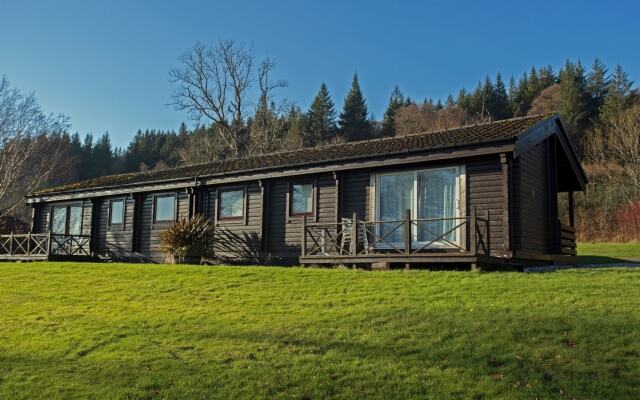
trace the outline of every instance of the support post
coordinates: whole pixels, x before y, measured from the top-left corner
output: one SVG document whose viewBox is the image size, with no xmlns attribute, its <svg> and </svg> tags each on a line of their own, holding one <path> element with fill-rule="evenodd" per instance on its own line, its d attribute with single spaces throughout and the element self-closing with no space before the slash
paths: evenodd
<svg viewBox="0 0 640 400">
<path fill-rule="evenodd" d="M 490 224 L 489 220 L 490 216 L 490 212 L 491 211 L 487 210 L 486 225 L 486 235 L 485 240 L 487 251 L 487 255 L 491 255 L 491 251 L 490 232 Z"/>
<path fill-rule="evenodd" d="M 472 206 L 471 210 L 470 225 L 470 241 L 469 245 L 470 247 L 470 251 L 472 255 L 477 255 L 477 251 L 476 228 L 476 207 Z"/>
<path fill-rule="evenodd" d="M 512 204 L 511 195 L 511 189 L 510 168 L 511 164 L 510 159 L 506 153 L 500 153 L 502 189 L 502 223 L 503 239 L 504 255 L 510 257 L 512 253 L 510 239 L 511 238 L 510 229 L 511 225 L 510 220 L 510 204 Z"/>
<path fill-rule="evenodd" d="M 36 212 L 36 208 L 35 204 L 32 204 L 31 207 L 31 215 L 30 228 L 29 232 L 32 233 L 36 232 L 35 231 Z"/>
<path fill-rule="evenodd" d="M 568 200 L 569 224 L 571 227 L 575 227 L 574 203 L 574 192 L 569 190 L 568 195 Z"/>
<path fill-rule="evenodd" d="M 407 209 L 405 213 L 404 228 L 404 232 L 405 246 L 404 251 L 406 255 L 412 254 L 411 253 L 411 247 L 412 239 L 411 235 L 412 231 L 411 218 L 411 210 Z"/>
<path fill-rule="evenodd" d="M 52 251 L 51 244 L 52 246 L 52 231 L 50 230 L 48 231 L 47 244 L 47 255 L 51 255 Z"/>
<path fill-rule="evenodd" d="M 307 223 L 307 216 L 303 216 L 302 219 L 302 227 L 301 248 L 301 255 L 304 257 L 306 254 L 307 245 L 306 241 L 307 241 L 306 235 Z"/>
<path fill-rule="evenodd" d="M 351 248 L 351 255 L 356 256 L 358 251 L 357 246 L 358 241 L 357 214 L 356 212 L 353 212 L 352 217 L 352 224 L 351 228 L 352 230 L 351 235 L 352 233 Z"/>
<path fill-rule="evenodd" d="M 9 244 L 9 254 L 12 255 L 13 255 L 13 233 L 10 233 Z"/>
</svg>

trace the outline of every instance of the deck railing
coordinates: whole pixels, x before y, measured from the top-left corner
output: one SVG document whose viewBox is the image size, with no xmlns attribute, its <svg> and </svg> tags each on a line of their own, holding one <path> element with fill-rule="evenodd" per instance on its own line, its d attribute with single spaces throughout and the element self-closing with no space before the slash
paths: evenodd
<svg viewBox="0 0 640 400">
<path fill-rule="evenodd" d="M 368 221 L 358 220 L 356 213 L 349 219 L 344 219 L 340 222 L 309 222 L 303 217 L 301 250 L 303 257 L 316 256 L 363 256 L 376 253 L 394 254 L 406 256 L 419 254 L 456 252 L 471 255 L 490 255 L 490 242 L 489 219 L 477 216 L 474 208 L 470 216 L 445 218 L 411 218 L 410 211 L 406 212 L 404 220 L 380 220 Z"/>
<path fill-rule="evenodd" d="M 52 255 L 57 256 L 90 256 L 90 236 L 86 235 L 69 235 L 46 233 L 28 233 L 26 234 L 18 234 L 0 235 L 0 256 L 7 258 L 13 257 L 34 258 L 44 258 Z"/>
<path fill-rule="evenodd" d="M 575 227 L 570 226 L 562 223 L 558 220 L 558 224 L 560 243 L 560 253 L 564 255 L 574 256 L 577 254 L 576 233 Z"/>
</svg>

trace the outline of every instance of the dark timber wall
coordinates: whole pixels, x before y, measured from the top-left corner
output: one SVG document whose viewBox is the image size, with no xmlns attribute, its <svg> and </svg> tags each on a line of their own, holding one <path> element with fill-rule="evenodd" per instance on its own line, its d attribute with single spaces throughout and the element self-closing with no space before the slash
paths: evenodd
<svg viewBox="0 0 640 400">
<path fill-rule="evenodd" d="M 550 165 L 553 161 L 548 150 L 551 143 L 547 140 L 537 145 L 514 160 L 513 201 L 515 214 L 514 219 L 514 236 L 516 240 L 515 246 L 517 250 L 539 254 L 549 254 L 553 252 L 552 243 L 552 223 L 557 217 L 557 194 L 550 185 Z"/>
<path fill-rule="evenodd" d="M 289 184 L 297 181 L 306 182 L 311 182 L 315 184 L 315 194 L 314 215 L 307 217 L 308 222 L 336 222 L 336 182 L 331 174 L 323 174 L 298 180 L 294 179 L 278 179 L 271 181 L 269 192 L 269 211 L 267 221 L 267 248 L 274 262 L 281 262 L 286 264 L 297 263 L 300 252 L 302 217 L 298 216 L 290 216 L 289 211 Z"/>
<path fill-rule="evenodd" d="M 189 213 L 189 201 L 187 193 L 183 190 L 180 191 L 160 192 L 148 193 L 141 197 L 140 220 L 138 241 L 139 245 L 139 252 L 145 257 L 157 262 L 163 261 L 164 257 L 160 248 L 160 234 L 171 223 L 153 223 L 153 200 L 155 195 L 170 194 L 175 194 L 177 198 L 177 208 L 176 217 L 187 217 Z"/>
<path fill-rule="evenodd" d="M 262 213 L 262 189 L 259 183 L 254 181 L 246 184 L 229 186 L 221 186 L 209 188 L 205 193 L 205 215 L 214 222 L 214 245 L 213 249 L 215 258 L 222 261 L 234 262 L 257 263 L 264 262 L 261 251 Z M 245 192 L 243 217 L 239 219 L 227 220 L 218 218 L 218 204 L 219 198 L 218 194 L 220 189 L 241 189 Z"/>
<path fill-rule="evenodd" d="M 137 256 L 132 252 L 134 228 L 133 230 L 135 202 L 133 196 L 121 196 L 119 197 L 113 197 L 96 199 L 98 214 L 95 220 L 94 250 L 100 254 L 111 254 L 116 257 L 121 258 L 128 258 Z M 120 225 L 110 225 L 109 218 L 109 208 L 112 200 L 124 200 L 125 205 L 124 214 L 124 223 Z"/>
<path fill-rule="evenodd" d="M 309 222 L 339 222 L 342 217 L 351 217 L 354 211 L 359 219 L 373 220 L 371 178 L 373 174 L 402 169 L 424 169 L 450 165 L 465 165 L 466 214 L 470 215 L 474 206 L 479 217 L 489 216 L 492 255 L 507 256 L 509 249 L 539 254 L 548 254 L 554 251 L 554 222 L 557 218 L 557 201 L 554 139 L 549 139 L 512 160 L 498 155 L 477 157 L 443 162 L 421 163 L 399 167 L 385 167 L 383 161 L 379 167 L 369 169 L 340 171 L 296 178 L 271 178 L 260 182 L 252 181 L 241 184 L 200 187 L 194 190 L 199 196 L 197 201 L 185 189 L 166 192 L 157 192 L 80 201 L 37 204 L 34 209 L 34 232 L 40 233 L 49 231 L 51 208 L 56 205 L 83 204 L 83 234 L 92 235 L 93 250 L 100 254 L 110 253 L 121 258 L 135 257 L 143 261 L 163 261 L 160 245 L 160 234 L 171 223 L 153 223 L 153 200 L 155 195 L 173 194 L 177 197 L 176 218 L 190 216 L 195 206 L 214 222 L 214 256 L 218 259 L 231 262 L 297 264 L 300 252 L 302 217 L 290 215 L 290 184 L 297 182 L 311 182 L 315 186 L 313 215 L 306 217 Z M 219 189 L 238 188 L 245 190 L 245 208 L 243 218 L 235 220 L 219 220 L 217 213 Z M 126 199 L 125 220 L 121 226 L 109 226 L 109 201 L 122 198 Z M 509 180 L 505 179 L 505 171 L 511 168 Z"/>
<path fill-rule="evenodd" d="M 505 249 L 505 245 L 503 223 L 503 218 L 505 206 L 505 201 L 502 177 L 502 168 L 498 157 L 493 157 L 489 158 L 466 163 L 466 174 L 467 214 L 470 215 L 472 206 L 476 208 L 477 216 L 485 218 L 488 214 L 490 223 L 490 235 L 491 251 L 493 255 L 500 255 L 504 253 Z"/>
</svg>

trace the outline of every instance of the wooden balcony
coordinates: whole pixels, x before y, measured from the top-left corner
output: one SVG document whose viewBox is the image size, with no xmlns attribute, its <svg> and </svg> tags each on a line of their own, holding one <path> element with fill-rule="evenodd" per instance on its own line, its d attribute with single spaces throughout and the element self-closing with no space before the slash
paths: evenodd
<svg viewBox="0 0 640 400">
<path fill-rule="evenodd" d="M 488 215 L 484 217 L 477 216 L 474 209 L 469 216 L 450 218 L 412 218 L 408 210 L 403 220 L 368 221 L 358 220 L 355 213 L 352 218 L 330 223 L 319 222 L 309 223 L 303 219 L 300 264 L 373 264 L 380 263 L 409 265 L 414 264 L 442 264 L 451 263 L 466 264 L 489 263 L 495 258 L 490 255 L 490 235 Z M 417 240 L 418 230 L 423 235 L 423 240 Z M 435 231 L 431 229 L 434 225 L 441 228 Z"/>
<path fill-rule="evenodd" d="M 91 257 L 90 244 L 90 236 L 86 235 L 67 235 L 47 233 L 41 234 L 29 234 L 18 234 L 0 235 L 0 260 L 21 261 L 32 261 L 56 259 L 64 259 L 87 258 Z"/>
</svg>

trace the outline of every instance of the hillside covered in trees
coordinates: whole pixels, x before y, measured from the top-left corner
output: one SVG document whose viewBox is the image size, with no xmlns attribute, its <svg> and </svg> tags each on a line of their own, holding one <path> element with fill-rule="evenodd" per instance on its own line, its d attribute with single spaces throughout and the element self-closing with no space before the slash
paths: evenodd
<svg viewBox="0 0 640 400">
<path fill-rule="evenodd" d="M 170 78 L 174 84 L 173 103 L 194 121 L 193 129 L 183 123 L 173 131 L 139 130 L 126 148 L 113 147 L 107 132 L 101 136 L 70 134 L 68 124 L 54 124 L 17 136 L 15 126 L 0 126 L 0 153 L 7 154 L 11 143 L 37 143 L 42 156 L 31 154 L 28 162 L 15 177 L 0 182 L 0 188 L 17 187 L 11 194 L 0 194 L 0 219 L 3 230 L 24 229 L 28 214 L 19 201 L 25 192 L 38 187 L 117 173 L 140 171 L 320 145 L 415 133 L 520 116 L 556 112 L 560 113 L 589 174 L 591 182 L 586 195 L 578 196 L 578 227 L 582 240 L 640 240 L 640 95 L 621 66 L 608 69 L 598 58 L 587 68 L 579 61 L 567 61 L 557 72 L 550 66 L 533 67 L 522 75 L 505 80 L 498 72 L 493 79 L 488 76 L 471 89 L 464 89 L 443 99 L 413 99 L 404 95 L 400 88 L 394 88 L 382 120 L 372 119 L 356 74 L 347 95 L 338 108 L 325 83 L 321 84 L 308 110 L 278 98 L 277 90 L 287 85 L 286 81 L 272 79 L 276 63 L 268 58 L 257 63 L 252 50 L 230 41 L 222 41 L 214 46 L 197 45 L 180 58 L 179 66 L 171 70 Z M 0 115 L 9 113 L 8 99 L 18 103 L 25 98 L 4 77 L 0 92 Z M 38 179 L 25 185 L 24 177 L 41 161 L 52 157 L 58 161 Z M 41 121 L 45 114 L 38 108 L 41 115 L 32 117 Z M 250 100 L 257 91 L 257 100 Z"/>
</svg>

